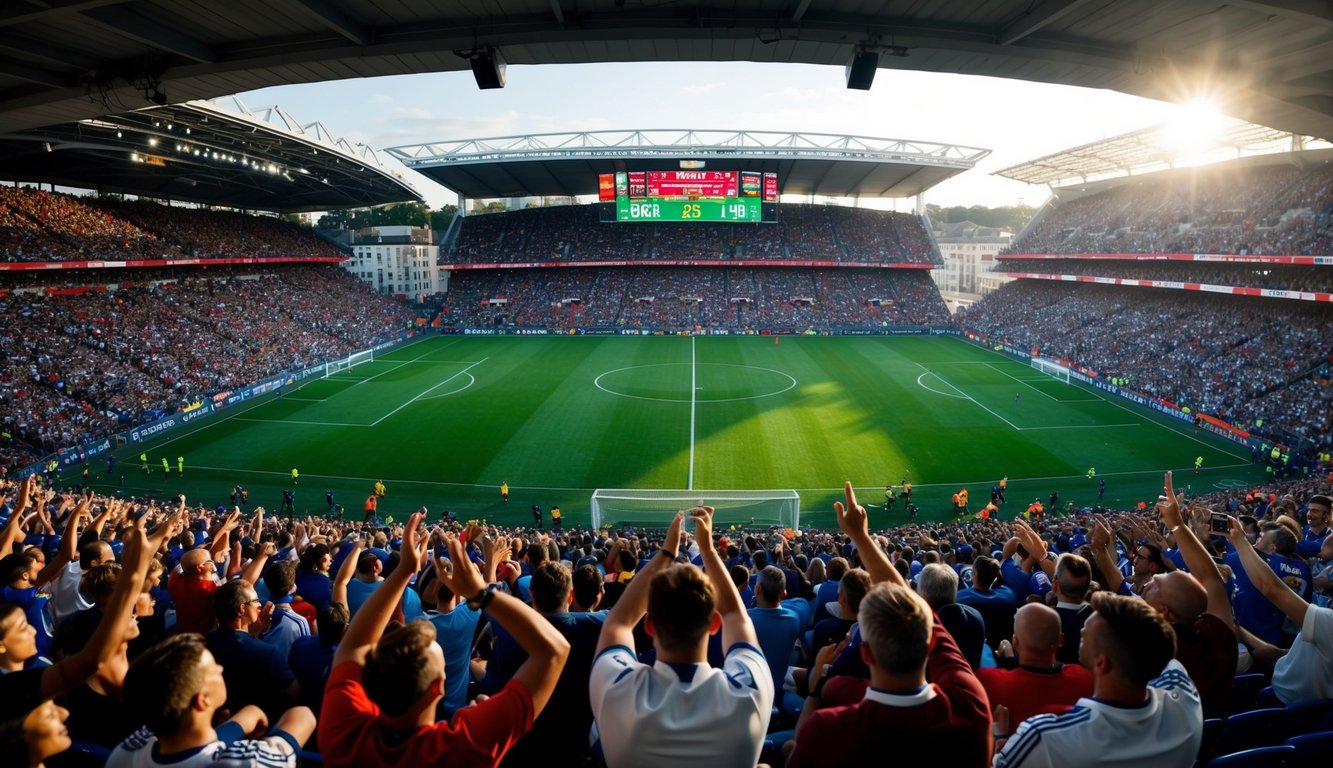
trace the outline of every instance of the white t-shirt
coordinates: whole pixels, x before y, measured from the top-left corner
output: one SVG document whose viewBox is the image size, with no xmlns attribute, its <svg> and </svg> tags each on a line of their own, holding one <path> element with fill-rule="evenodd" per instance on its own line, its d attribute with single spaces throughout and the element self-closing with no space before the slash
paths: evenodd
<svg viewBox="0 0 1333 768">
<path fill-rule="evenodd" d="M 77 560 L 67 564 L 51 585 L 51 598 L 50 603 L 57 625 L 78 612 L 93 608 L 93 603 L 87 601 L 79 591 L 79 586 L 84 573 Z"/>
<path fill-rule="evenodd" d="M 993 760 L 994 768 L 1064 768 L 1068 766 L 1121 766 L 1125 768 L 1170 768 L 1193 765 L 1202 740 L 1203 717 L 1200 696 L 1180 661 L 1172 660 L 1159 677 L 1149 684 L 1147 702 L 1135 707 L 1113 705 L 1088 697 L 1081 698 L 1070 712 L 1059 715 L 1039 715 L 1026 719 Z"/>
<path fill-rule="evenodd" d="M 106 763 L 106 768 L 234 768 L 296 768 L 298 758 L 289 743 L 276 736 L 263 740 L 239 740 L 228 744 L 221 740 L 214 741 L 186 754 L 157 755 L 157 737 L 145 728 L 141 728 L 116 747 Z"/>
<path fill-rule="evenodd" d="M 720 670 L 703 663 L 676 666 L 659 660 L 653 667 L 640 663 L 631 649 L 621 645 L 605 649 L 594 661 L 590 678 L 590 701 L 595 720 L 594 738 L 599 738 L 608 768 L 651 768 L 694 764 L 711 768 L 752 767 L 758 760 L 771 712 L 774 693 L 772 677 L 762 651 L 746 643 L 732 645 Z"/>
<path fill-rule="evenodd" d="M 1301 630 L 1288 653 L 1276 663 L 1272 680 L 1274 691 L 1283 703 L 1318 699 L 1333 698 L 1333 609 L 1310 605 L 1306 612 Z"/>
</svg>

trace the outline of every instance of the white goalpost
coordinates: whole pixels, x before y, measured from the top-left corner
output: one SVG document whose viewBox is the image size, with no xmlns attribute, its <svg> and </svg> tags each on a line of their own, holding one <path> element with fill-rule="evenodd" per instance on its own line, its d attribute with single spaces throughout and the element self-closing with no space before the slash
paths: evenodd
<svg viewBox="0 0 1333 768">
<path fill-rule="evenodd" d="M 596 489 L 592 495 L 590 507 L 593 528 L 600 529 L 604 526 L 667 527 L 675 511 L 692 508 L 701 502 L 715 509 L 714 525 L 779 526 L 796 530 L 799 526 L 800 498 L 795 490 L 679 490 L 657 489 Z"/>
<path fill-rule="evenodd" d="M 360 352 L 354 353 L 346 358 L 327 362 L 325 368 L 324 376 L 327 377 L 343 371 L 349 370 L 357 365 L 374 361 L 373 349 Z"/>
<path fill-rule="evenodd" d="M 1032 367 L 1042 373 L 1062 381 L 1068 385 L 1070 382 L 1070 372 L 1068 368 L 1051 359 L 1035 357 L 1030 360 Z"/>
</svg>

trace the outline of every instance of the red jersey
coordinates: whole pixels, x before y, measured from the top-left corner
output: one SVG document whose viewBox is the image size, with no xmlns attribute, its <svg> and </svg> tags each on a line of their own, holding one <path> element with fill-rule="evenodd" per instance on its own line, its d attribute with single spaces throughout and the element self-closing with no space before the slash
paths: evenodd
<svg viewBox="0 0 1333 768">
<path fill-rule="evenodd" d="M 318 728 L 318 745 L 326 766 L 353 766 L 369 768 L 397 768 L 401 766 L 445 766 L 461 768 L 471 766 L 497 766 L 507 751 L 532 727 L 534 715 L 531 694 L 523 684 L 512 679 L 499 693 L 482 703 L 459 710 L 451 720 L 414 731 L 402 741 L 388 742 L 379 724 L 380 709 L 366 694 L 361 681 L 362 665 L 348 660 L 333 669 L 326 687 Z"/>
<path fill-rule="evenodd" d="M 172 631 L 176 633 L 194 633 L 205 634 L 213 628 L 216 619 L 212 603 L 212 596 L 218 585 L 215 581 L 188 577 L 178 572 L 173 572 L 168 578 L 168 591 L 176 610 L 176 622 Z"/>
<path fill-rule="evenodd" d="M 1076 664 L 1064 664 L 1056 668 L 1045 669 L 1021 666 L 1011 670 L 984 668 L 977 670 L 977 675 L 989 697 L 992 707 L 1003 704 L 1010 710 L 1009 731 L 1014 732 L 1023 720 L 1038 714 L 1064 714 L 1081 698 L 1093 694 L 1093 678 L 1086 669 Z"/>
</svg>

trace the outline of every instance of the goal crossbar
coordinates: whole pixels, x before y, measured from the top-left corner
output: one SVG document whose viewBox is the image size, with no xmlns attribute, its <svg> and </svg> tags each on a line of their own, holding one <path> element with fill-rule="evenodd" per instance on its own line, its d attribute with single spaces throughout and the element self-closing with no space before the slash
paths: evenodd
<svg viewBox="0 0 1333 768">
<path fill-rule="evenodd" d="M 592 495 L 590 507 L 593 526 L 599 529 L 607 525 L 666 527 L 676 510 L 691 508 L 701 503 L 714 508 L 714 525 L 774 525 L 795 529 L 799 527 L 800 495 L 791 489 L 759 490 L 605 489 L 596 489 Z"/>
</svg>

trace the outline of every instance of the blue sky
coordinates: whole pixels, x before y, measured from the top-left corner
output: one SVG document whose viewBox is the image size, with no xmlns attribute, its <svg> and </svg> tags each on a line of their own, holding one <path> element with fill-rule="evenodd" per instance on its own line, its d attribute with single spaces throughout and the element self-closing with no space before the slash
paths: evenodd
<svg viewBox="0 0 1333 768">
<path fill-rule="evenodd" d="M 1046 199 L 1048 190 L 990 176 L 991 172 L 1050 153 L 1176 118 L 1181 108 L 1114 92 L 980 77 L 880 70 L 871 91 L 846 90 L 842 67 L 716 62 L 710 63 L 589 64 L 509 67 L 506 89 L 480 92 L 468 71 L 284 86 L 239 94 L 251 110 L 280 104 L 303 123 L 322 121 L 332 134 L 379 149 L 395 145 L 532 133 L 610 129 L 700 129 L 802 131 L 954 143 L 994 150 L 975 168 L 929 191 L 925 200 L 942 205 L 1037 205 Z M 410 171 L 406 175 L 434 207 L 454 200 L 452 193 Z M 896 206 L 909 210 L 910 200 Z"/>
</svg>

